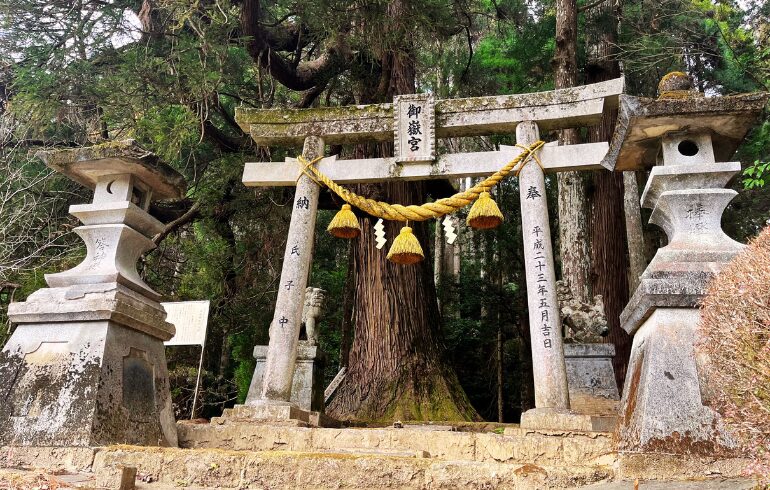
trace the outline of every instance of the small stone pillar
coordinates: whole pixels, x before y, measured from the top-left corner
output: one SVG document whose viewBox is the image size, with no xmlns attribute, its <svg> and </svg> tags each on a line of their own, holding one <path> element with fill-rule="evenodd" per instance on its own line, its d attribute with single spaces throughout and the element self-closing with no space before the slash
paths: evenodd
<svg viewBox="0 0 770 490">
<path fill-rule="evenodd" d="M 318 346 L 306 341 L 299 341 L 294 374 L 291 390 L 290 402 L 303 410 L 310 412 L 324 412 L 324 372 L 326 357 L 324 353 Z M 258 397 L 262 390 L 262 378 L 266 361 L 268 346 L 261 345 L 254 348 L 254 357 L 256 361 L 256 365 L 246 402 Z"/>
<path fill-rule="evenodd" d="M 720 228 L 723 210 L 738 193 L 724 188 L 741 167 L 739 162 L 716 162 L 716 155 L 731 155 L 750 125 L 749 110 L 756 102 L 745 97 L 705 98 L 691 91 L 681 79 L 684 75 L 678 73 L 663 79 L 660 100 L 630 101 L 621 112 L 621 130 L 627 134 L 620 150 L 620 162 L 624 155 L 644 161 L 657 154 L 657 166 L 653 167 L 641 199 L 641 207 L 653 209 L 650 222 L 664 228 L 669 242 L 659 250 L 640 278 L 640 283 L 620 318 L 622 328 L 634 337 L 621 406 L 620 445 L 622 449 L 711 454 L 733 446 L 733 441 L 724 428 L 719 414 L 710 407 L 708 380 L 705 376 L 707 360 L 697 354 L 696 347 L 699 340 L 699 305 L 711 280 L 744 246 L 728 237 Z M 667 89 L 663 86 L 678 80 L 680 85 Z"/>
<path fill-rule="evenodd" d="M 42 152 L 38 154 L 49 166 L 95 191 L 92 204 L 70 206 L 70 212 L 84 223 L 74 231 L 86 242 L 87 256 L 81 264 L 66 272 L 45 275 L 49 287 L 35 291 L 26 301 L 9 305 L 9 318 L 18 326 L 0 354 L 0 392 L 5 397 L 0 406 L 0 445 L 61 446 L 97 446 L 120 443 L 150 445 L 177 446 L 177 436 L 170 395 L 163 341 L 174 336 L 174 327 L 165 321 L 166 312 L 158 302 L 160 298 L 137 274 L 136 263 L 141 254 L 155 247 L 151 238 L 165 227 L 147 212 L 151 199 L 181 198 L 185 191 L 184 178 L 150 153 L 127 141 L 73 150 Z"/>
</svg>

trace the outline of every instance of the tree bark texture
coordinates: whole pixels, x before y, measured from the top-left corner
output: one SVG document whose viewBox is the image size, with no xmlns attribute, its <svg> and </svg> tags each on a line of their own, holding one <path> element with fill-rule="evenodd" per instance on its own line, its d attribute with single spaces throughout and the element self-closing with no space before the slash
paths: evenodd
<svg viewBox="0 0 770 490">
<path fill-rule="evenodd" d="M 435 222 L 435 227 L 433 253 L 433 261 L 434 282 L 437 289 L 437 297 L 439 308 L 439 312 L 443 318 L 444 313 L 444 305 L 445 307 L 444 294 L 443 279 L 446 272 L 444 266 L 445 241 L 442 231 L 443 230 L 440 219 Z"/>
<path fill-rule="evenodd" d="M 345 281 L 343 303 L 343 317 L 341 327 L 340 366 L 341 367 L 348 367 L 350 351 L 352 344 L 352 333 L 354 317 L 355 291 L 355 281 L 352 251 L 352 245 L 348 246 L 348 267 Z"/>
<path fill-rule="evenodd" d="M 583 301 L 590 301 L 590 262 L 588 232 L 588 220 L 585 179 L 581 171 L 557 173 L 558 191 L 559 243 L 562 277 L 569 285 L 575 297 Z M 556 0 L 556 47 L 554 59 L 555 85 L 557 89 L 572 87 L 577 84 L 577 12 L 576 0 Z M 561 145 L 579 144 L 580 138 L 576 129 L 560 130 L 559 141 Z"/>
<path fill-rule="evenodd" d="M 629 256 L 629 297 L 635 291 L 639 283 L 639 278 L 646 268 L 645 249 L 645 243 L 641 218 L 640 199 L 638 185 L 635 172 L 631 171 L 623 172 L 624 188 L 624 206 Z"/>
<path fill-rule="evenodd" d="M 615 344 L 616 352 L 613 362 L 618 386 L 622 387 L 630 354 L 631 338 L 620 326 L 619 317 L 628 300 L 628 265 L 625 223 L 623 174 L 618 172 L 594 171 L 592 175 L 591 230 L 592 293 L 602 295 L 610 331 L 606 341 Z M 618 61 L 614 58 L 617 39 L 618 10 L 621 2 L 614 0 L 605 0 L 588 10 L 587 29 L 587 47 L 589 56 L 587 68 L 587 83 L 594 83 L 615 78 L 621 74 Z M 589 129 L 589 142 L 609 141 L 613 133 L 617 110 L 606 111 L 600 124 Z"/>
</svg>

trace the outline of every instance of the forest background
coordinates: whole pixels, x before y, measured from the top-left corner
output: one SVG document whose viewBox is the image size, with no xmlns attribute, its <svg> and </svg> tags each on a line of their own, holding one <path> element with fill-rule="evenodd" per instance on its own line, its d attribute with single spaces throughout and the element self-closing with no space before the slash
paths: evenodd
<svg viewBox="0 0 770 490">
<path fill-rule="evenodd" d="M 655 97 L 658 80 L 671 70 L 685 70 L 708 96 L 770 90 L 770 5 L 760 1 L 666 0 L 530 1 L 508 0 L 272 0 L 0 0 L 0 322 L 0 344 L 13 331 L 5 316 L 7 306 L 45 285 L 43 274 L 75 266 L 84 256 L 84 247 L 72 230 L 79 223 L 66 213 L 69 205 L 91 201 L 88 191 L 45 168 L 33 152 L 132 138 L 184 174 L 190 187 L 184 200 L 154 204 L 152 212 L 170 224 L 140 264 L 142 277 L 170 300 L 212 300 L 199 415 L 211 416 L 245 397 L 254 367 L 252 346 L 267 343 L 294 189 L 247 189 L 240 182 L 244 161 L 280 160 L 298 153 L 300 148 L 258 148 L 233 120 L 235 107 L 274 108 L 320 107 L 391 101 L 399 93 L 431 92 L 439 99 L 532 92 L 626 76 L 627 93 Z M 457 247 L 445 245 L 434 223 L 415 229 L 427 253 L 425 263 L 411 268 L 388 264 L 372 245 L 371 220 L 365 219 L 362 239 L 350 243 L 330 237 L 324 231 L 339 204 L 326 191 L 322 197 L 310 285 L 328 290 L 327 309 L 321 321 L 321 346 L 328 355 L 327 382 L 343 364 L 351 373 L 329 410 L 340 418 L 387 421 L 395 418 L 516 420 L 533 402 L 517 183 L 510 178 L 495 193 L 507 221 L 497 230 L 480 233 L 462 227 Z M 639 271 L 665 239 L 660 230 L 645 224 L 642 236 L 624 204 L 646 180 L 644 174 L 587 173 L 547 178 L 553 232 L 560 264 L 581 298 L 603 294 L 618 355 L 615 365 L 621 383 L 630 343 L 616 323 Z M 746 242 L 770 220 L 770 121 L 766 115 L 737 152 L 745 170 L 732 186 L 742 192 L 726 211 L 723 226 L 731 237 Z M 178 418 L 189 417 L 198 353 L 193 347 L 169 350 L 175 408 Z M 361 186 L 360 193 L 410 203 L 445 196 L 464 183 L 438 181 L 415 185 Z M 439 151 L 473 151 L 513 143 L 511 136 L 441 140 Z M 611 113 L 603 125 L 574 132 L 542 135 L 543 139 L 606 141 L 611 130 Z M 345 157 L 388 154 L 391 145 L 327 148 Z"/>
</svg>

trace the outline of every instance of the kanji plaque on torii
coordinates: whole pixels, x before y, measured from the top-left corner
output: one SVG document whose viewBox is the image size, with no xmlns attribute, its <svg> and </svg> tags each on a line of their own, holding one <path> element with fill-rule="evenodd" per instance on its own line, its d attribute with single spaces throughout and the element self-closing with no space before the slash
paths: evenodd
<svg viewBox="0 0 770 490">
<path fill-rule="evenodd" d="M 397 163 L 416 162 L 432 162 L 435 158 L 435 103 L 432 95 L 426 94 L 397 95 L 394 99 L 394 152 Z"/>
<path fill-rule="evenodd" d="M 249 393 L 247 400 L 255 417 L 305 418 L 289 401 L 293 376 L 302 308 L 301 292 L 305 289 L 310 266 L 319 186 L 305 166 L 314 160 L 315 175 L 322 175 L 336 184 L 466 177 L 489 177 L 514 160 L 522 160 L 518 170 L 527 277 L 527 288 L 535 384 L 536 410 L 569 411 L 569 400 L 555 285 L 555 273 L 547 205 L 544 173 L 572 170 L 602 169 L 608 146 L 606 142 L 561 146 L 540 143 L 540 131 L 595 125 L 600 121 L 604 111 L 615 106 L 623 87 L 623 78 L 595 84 L 543 93 L 440 100 L 424 95 L 398 96 L 393 104 L 386 104 L 294 110 L 239 110 L 235 118 L 259 145 L 305 145 L 300 159 L 288 158 L 283 162 L 246 163 L 243 180 L 247 186 L 296 186 L 295 195 L 275 313 L 270 330 L 270 342 L 261 393 Z M 439 138 L 516 133 L 517 146 L 503 146 L 496 151 L 435 155 L 435 139 Z M 395 157 L 339 161 L 336 156 L 322 157 L 324 146 L 388 140 L 395 142 Z M 537 148 L 537 165 L 522 157 L 528 157 Z"/>
</svg>

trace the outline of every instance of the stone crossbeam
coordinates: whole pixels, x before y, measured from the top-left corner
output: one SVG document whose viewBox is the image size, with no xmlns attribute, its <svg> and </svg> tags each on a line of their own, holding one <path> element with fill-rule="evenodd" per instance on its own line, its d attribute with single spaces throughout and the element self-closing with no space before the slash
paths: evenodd
<svg viewBox="0 0 770 490">
<path fill-rule="evenodd" d="M 534 121 L 542 131 L 595 125 L 600 122 L 604 110 L 615 106 L 624 87 L 624 78 L 620 78 L 594 84 L 538 93 L 437 100 L 435 104 L 436 120 L 435 135 L 440 138 L 513 133 L 521 121 Z M 356 143 L 364 141 L 392 141 L 395 122 L 393 103 L 287 110 L 283 109 L 267 110 L 239 108 L 236 113 L 236 119 L 241 128 L 250 135 L 256 143 L 263 145 L 287 144 L 300 146 L 307 135 L 323 135 L 325 142 L 330 145 Z"/>
<path fill-rule="evenodd" d="M 408 181 L 441 178 L 479 177 L 490 175 L 518 156 L 523 150 L 514 146 L 501 146 L 499 151 L 447 154 L 439 156 L 435 163 L 420 163 L 398 164 L 395 157 L 345 160 L 337 160 L 335 156 L 326 157 L 318 163 L 316 168 L 340 184 L 379 182 L 387 180 L 403 180 Z M 601 163 L 608 150 L 608 143 L 600 142 L 567 146 L 545 145 L 539 155 L 546 172 L 598 169 L 604 169 Z M 296 159 L 288 158 L 283 162 L 268 162 L 246 163 L 242 181 L 248 186 L 295 186 L 302 169 Z"/>
</svg>

